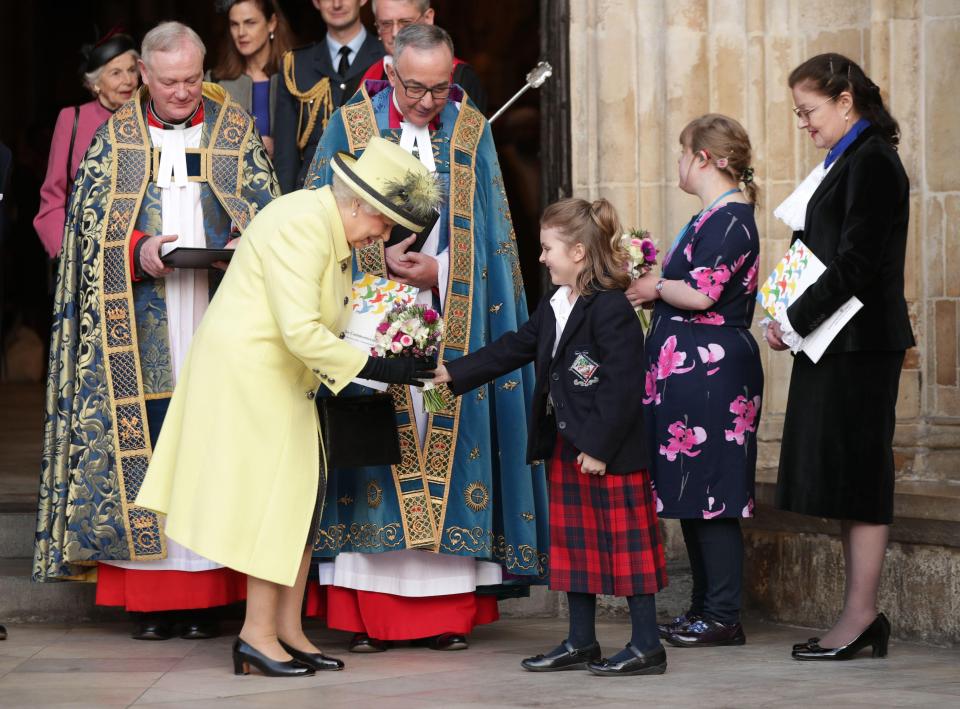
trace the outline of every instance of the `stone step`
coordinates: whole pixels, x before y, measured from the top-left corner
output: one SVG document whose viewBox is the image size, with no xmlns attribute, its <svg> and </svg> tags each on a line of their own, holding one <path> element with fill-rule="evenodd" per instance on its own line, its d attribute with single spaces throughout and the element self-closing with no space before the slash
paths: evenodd
<svg viewBox="0 0 960 709">
<path fill-rule="evenodd" d="M 0 558 L 15 558 L 32 557 L 35 532 L 36 514 L 25 512 L 7 512 L 0 514 Z"/>
<path fill-rule="evenodd" d="M 117 610 L 94 605 L 95 585 L 90 583 L 62 582 L 36 583 L 31 580 L 32 558 L 0 558 L 0 623 L 31 622 L 77 622 L 95 620 L 115 620 L 124 616 Z"/>
</svg>

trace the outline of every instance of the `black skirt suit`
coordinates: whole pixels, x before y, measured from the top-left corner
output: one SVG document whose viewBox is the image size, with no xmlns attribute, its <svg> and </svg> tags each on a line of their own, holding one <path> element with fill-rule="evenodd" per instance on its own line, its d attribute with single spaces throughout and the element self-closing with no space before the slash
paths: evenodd
<svg viewBox="0 0 960 709">
<path fill-rule="evenodd" d="M 904 268 L 909 212 L 909 182 L 896 150 L 872 127 L 866 129 L 837 160 L 809 201 L 803 231 L 794 233 L 824 262 L 828 270 L 786 311 L 791 324 L 801 336 L 807 336 L 853 295 L 863 301 L 863 307 L 842 330 L 816 365 L 803 352 L 795 357 L 784 424 L 777 491 L 778 508 L 815 516 L 887 524 L 893 520 L 894 466 L 892 448 L 900 373 L 906 349 L 915 345 L 904 295 Z"/>
</svg>

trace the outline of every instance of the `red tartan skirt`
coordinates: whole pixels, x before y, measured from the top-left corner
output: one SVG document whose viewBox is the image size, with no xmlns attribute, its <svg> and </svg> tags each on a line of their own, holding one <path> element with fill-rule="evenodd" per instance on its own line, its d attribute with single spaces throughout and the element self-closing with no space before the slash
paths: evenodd
<svg viewBox="0 0 960 709">
<path fill-rule="evenodd" d="M 559 435 L 548 472 L 550 524 L 550 588 L 556 590 L 622 596 L 655 593 L 667 585 L 665 559 L 658 524 L 654 494 L 648 472 L 643 470 L 622 474 L 593 475 L 581 473 L 576 459 L 580 452 Z"/>
</svg>

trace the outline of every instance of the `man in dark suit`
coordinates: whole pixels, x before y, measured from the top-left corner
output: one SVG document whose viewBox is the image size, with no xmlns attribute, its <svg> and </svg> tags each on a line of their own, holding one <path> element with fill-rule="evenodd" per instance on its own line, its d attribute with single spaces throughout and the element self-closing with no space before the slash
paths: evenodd
<svg viewBox="0 0 960 709">
<path fill-rule="evenodd" d="M 327 26 L 327 33 L 321 41 L 287 53 L 283 60 L 283 81 L 279 87 L 276 106 L 274 136 L 274 165 L 282 191 L 286 193 L 302 187 L 306 173 L 329 116 L 355 93 L 366 70 L 384 55 L 383 45 L 376 37 L 367 32 L 360 19 L 360 9 L 368 0 L 312 0 Z"/>
</svg>

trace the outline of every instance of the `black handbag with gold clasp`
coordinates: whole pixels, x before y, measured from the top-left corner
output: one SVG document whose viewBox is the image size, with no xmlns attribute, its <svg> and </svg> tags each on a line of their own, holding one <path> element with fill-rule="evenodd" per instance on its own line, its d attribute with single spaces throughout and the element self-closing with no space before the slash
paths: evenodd
<svg viewBox="0 0 960 709">
<path fill-rule="evenodd" d="M 401 463 L 401 453 L 394 412 L 393 398 L 388 392 L 357 396 L 332 396 L 321 398 L 319 407 L 321 429 L 328 467 L 355 467 L 393 465 Z"/>
</svg>

